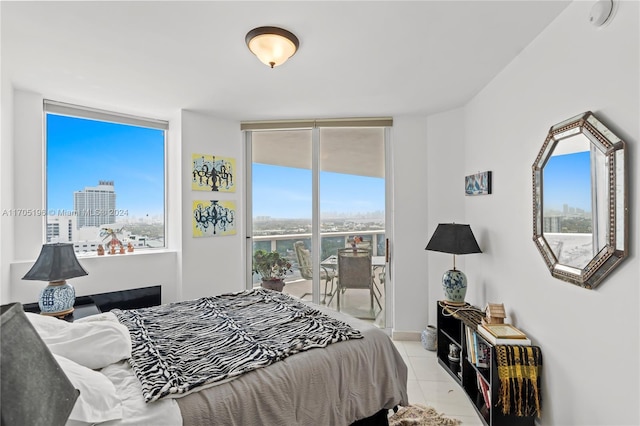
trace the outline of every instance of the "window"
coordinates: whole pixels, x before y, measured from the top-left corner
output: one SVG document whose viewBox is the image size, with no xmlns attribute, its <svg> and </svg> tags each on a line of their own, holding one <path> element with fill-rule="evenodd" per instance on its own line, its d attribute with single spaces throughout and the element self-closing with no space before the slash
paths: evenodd
<svg viewBox="0 0 640 426">
<path fill-rule="evenodd" d="M 127 246 L 130 242 L 135 248 L 148 248 L 165 247 L 165 150 L 167 122 L 80 107 L 51 101 L 44 102 L 46 137 L 46 238 L 48 243 L 61 242 L 73 242 L 77 253 L 96 253 L 99 243 L 108 248 L 111 244 Z M 69 232 L 59 232 L 65 228 Z"/>
</svg>

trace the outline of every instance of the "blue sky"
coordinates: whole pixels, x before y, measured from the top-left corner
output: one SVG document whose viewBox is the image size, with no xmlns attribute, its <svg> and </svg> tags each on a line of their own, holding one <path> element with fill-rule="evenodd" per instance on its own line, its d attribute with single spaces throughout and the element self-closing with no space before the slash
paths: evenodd
<svg viewBox="0 0 640 426">
<path fill-rule="evenodd" d="M 311 185 L 311 170 L 260 164 L 254 164 L 252 169 L 253 181 L 253 216 L 269 216 L 277 218 L 310 218 L 312 206 Z M 320 206 L 321 214 L 327 212 L 350 213 L 364 213 L 376 211 L 384 211 L 384 179 L 336 173 L 320 172 Z"/>
<path fill-rule="evenodd" d="M 586 211 L 591 211 L 591 189 L 590 156 L 589 150 L 570 154 L 552 156 L 544 167 L 543 184 L 544 198 L 543 200 L 545 209 L 553 209 L 562 211 L 563 204 L 567 204 L 572 207 L 580 208 Z"/>
<path fill-rule="evenodd" d="M 128 210 L 130 216 L 162 215 L 164 208 L 164 132 L 160 130 L 47 114 L 47 209 L 64 210 L 73 210 L 73 193 L 89 186 L 97 186 L 100 180 L 114 180 L 116 195 L 116 208 Z"/>
</svg>

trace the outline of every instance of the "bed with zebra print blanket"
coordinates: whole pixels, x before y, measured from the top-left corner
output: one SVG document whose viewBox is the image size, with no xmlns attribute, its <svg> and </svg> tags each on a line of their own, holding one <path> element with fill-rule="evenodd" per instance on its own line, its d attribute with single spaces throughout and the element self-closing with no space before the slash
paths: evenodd
<svg viewBox="0 0 640 426">
<path fill-rule="evenodd" d="M 141 383 L 145 402 L 149 403 L 165 397 L 179 397 L 200 389 L 223 383 L 251 371 L 268 366 L 295 354 L 317 348 L 324 348 L 331 344 L 363 337 L 361 333 L 346 323 L 325 314 L 309 305 L 278 292 L 258 288 L 256 289 L 141 309 L 112 311 L 121 323 L 128 327 L 132 342 L 132 354 L 129 363 Z"/>
</svg>

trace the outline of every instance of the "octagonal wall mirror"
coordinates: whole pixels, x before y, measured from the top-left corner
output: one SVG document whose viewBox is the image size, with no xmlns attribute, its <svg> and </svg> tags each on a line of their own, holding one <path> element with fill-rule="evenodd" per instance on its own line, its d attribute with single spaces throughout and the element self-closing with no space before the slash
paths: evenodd
<svg viewBox="0 0 640 426">
<path fill-rule="evenodd" d="M 590 289 L 595 288 L 627 256 L 628 220 L 625 156 L 625 143 L 610 130 L 589 111 L 552 126 L 532 167 L 533 179 L 533 239 L 552 275 L 557 278 Z"/>
</svg>

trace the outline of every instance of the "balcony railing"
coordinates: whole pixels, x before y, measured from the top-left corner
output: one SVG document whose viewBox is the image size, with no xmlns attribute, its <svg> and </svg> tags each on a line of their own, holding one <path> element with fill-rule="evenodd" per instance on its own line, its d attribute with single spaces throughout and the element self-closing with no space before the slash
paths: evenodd
<svg viewBox="0 0 640 426">
<path fill-rule="evenodd" d="M 336 253 L 334 249 L 340 248 L 349 247 L 354 236 L 360 236 L 365 244 L 368 242 L 373 249 L 373 256 L 384 255 L 384 232 L 379 230 L 367 230 L 365 231 L 350 231 L 328 232 L 321 233 L 321 247 L 324 258 Z M 310 233 L 300 233 L 298 234 L 268 235 L 264 236 L 254 236 L 254 250 L 261 249 L 272 251 L 278 251 L 285 255 L 285 250 L 293 250 L 293 243 L 297 241 L 306 241 L 309 248 L 312 234 Z M 324 255 L 327 250 L 331 252 Z"/>
<path fill-rule="evenodd" d="M 336 254 L 339 248 L 350 247 L 355 236 L 361 237 L 363 241 L 362 244 L 371 248 L 373 256 L 383 256 L 385 253 L 385 234 L 380 230 L 365 230 L 361 231 L 349 231 L 327 232 L 321 233 L 321 259 L 325 259 L 330 256 Z M 296 256 L 294 250 L 294 243 L 297 241 L 303 241 L 307 248 L 311 248 L 312 233 L 299 233 L 297 234 L 290 234 L 258 236 L 253 236 L 253 252 L 260 249 L 268 251 L 278 251 L 280 255 L 288 258 L 292 264 L 293 273 L 288 276 L 286 281 L 296 281 L 301 279 L 298 268 Z M 259 282 L 259 277 L 254 276 L 254 283 Z"/>
</svg>

